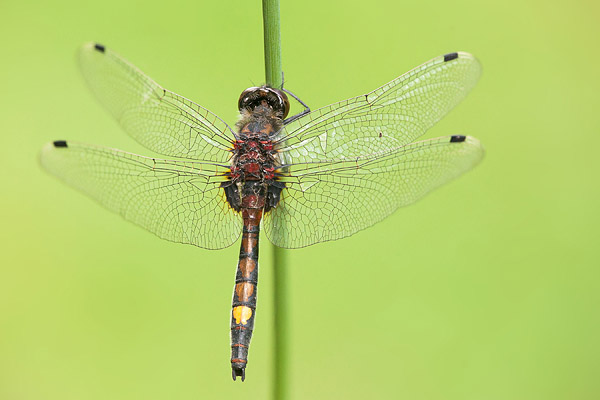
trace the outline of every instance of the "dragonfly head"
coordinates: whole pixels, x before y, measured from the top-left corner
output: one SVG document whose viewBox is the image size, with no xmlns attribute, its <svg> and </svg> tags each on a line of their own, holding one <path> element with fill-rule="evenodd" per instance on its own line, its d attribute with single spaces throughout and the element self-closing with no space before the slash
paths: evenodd
<svg viewBox="0 0 600 400">
<path fill-rule="evenodd" d="M 283 119 L 287 116 L 290 108 L 290 104 L 286 94 L 284 92 L 277 89 L 266 86 L 261 86 L 259 87 L 252 87 L 243 91 L 238 102 L 238 106 L 241 111 L 245 109 L 252 111 L 259 106 L 268 107 L 272 109 L 276 112 L 277 116 Z"/>
</svg>

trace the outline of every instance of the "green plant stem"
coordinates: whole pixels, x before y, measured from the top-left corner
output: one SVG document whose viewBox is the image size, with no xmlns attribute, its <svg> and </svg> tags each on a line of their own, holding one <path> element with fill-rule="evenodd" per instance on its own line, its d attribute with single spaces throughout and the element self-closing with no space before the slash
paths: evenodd
<svg viewBox="0 0 600 400">
<path fill-rule="evenodd" d="M 274 324 L 272 393 L 274 400 L 284 400 L 288 398 L 289 359 L 288 342 L 288 321 L 287 317 L 289 313 L 287 301 L 288 297 L 285 258 L 285 250 L 274 245 L 273 252 L 273 299 L 274 303 L 273 308 Z M 266 82 L 271 87 L 280 88 L 282 84 L 282 72 L 280 34 L 279 0 L 263 0 L 264 47 Z"/>
<path fill-rule="evenodd" d="M 266 82 L 268 86 L 279 88 L 282 83 L 282 70 L 281 55 L 280 32 L 279 0 L 263 0 L 263 15 L 264 37 L 264 46 L 265 64 Z"/>
</svg>

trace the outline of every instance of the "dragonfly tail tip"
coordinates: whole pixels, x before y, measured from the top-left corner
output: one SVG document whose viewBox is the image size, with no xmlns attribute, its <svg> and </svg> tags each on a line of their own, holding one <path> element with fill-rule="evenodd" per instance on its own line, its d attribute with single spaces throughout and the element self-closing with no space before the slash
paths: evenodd
<svg viewBox="0 0 600 400">
<path fill-rule="evenodd" d="M 245 380 L 245 368 L 232 368 L 232 377 L 235 382 L 237 380 L 235 379 L 239 376 L 241 377 L 241 381 L 244 382 Z"/>
</svg>

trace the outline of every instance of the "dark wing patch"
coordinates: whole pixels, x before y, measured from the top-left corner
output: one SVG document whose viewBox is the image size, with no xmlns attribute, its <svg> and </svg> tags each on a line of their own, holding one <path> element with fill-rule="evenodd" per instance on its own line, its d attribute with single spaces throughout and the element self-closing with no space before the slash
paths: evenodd
<svg viewBox="0 0 600 400">
<path fill-rule="evenodd" d="M 94 46 L 95 50 L 100 51 L 98 52 L 104 53 L 105 51 L 105 46 L 104 46 L 100 44 L 96 43 Z"/>
<path fill-rule="evenodd" d="M 444 56 L 444 62 L 447 62 L 458 58 L 458 53 L 454 52 L 455 53 L 449 53 L 445 55 Z"/>
<path fill-rule="evenodd" d="M 67 142 L 63 140 L 58 140 L 53 142 L 54 147 L 68 147 L 67 144 Z"/>
<path fill-rule="evenodd" d="M 466 136 L 460 135 L 454 135 L 450 137 L 450 142 L 464 142 L 466 138 Z"/>
</svg>

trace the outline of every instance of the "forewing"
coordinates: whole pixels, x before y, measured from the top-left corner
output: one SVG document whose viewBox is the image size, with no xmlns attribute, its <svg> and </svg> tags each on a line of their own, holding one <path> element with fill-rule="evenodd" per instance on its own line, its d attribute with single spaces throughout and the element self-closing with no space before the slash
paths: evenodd
<svg viewBox="0 0 600 400">
<path fill-rule="evenodd" d="M 134 66 L 114 52 L 98 44 L 90 43 L 83 46 L 79 52 L 79 62 L 84 77 L 94 94 L 130 135 L 141 144 L 155 152 L 173 157 L 221 162 L 226 162 L 230 155 L 229 151 L 233 135 L 228 125 L 208 110 L 185 98 L 163 88 Z"/>
<path fill-rule="evenodd" d="M 70 185 L 82 191 L 109 209 L 165 239 L 176 242 L 192 244 L 209 249 L 217 249 L 229 246 L 237 239 L 242 229 L 241 217 L 229 208 L 225 200 L 223 190 L 219 187 L 227 168 L 216 164 L 201 162 L 184 162 L 144 157 L 118 150 L 70 142 L 58 141 L 44 146 L 41 155 L 41 162 L 44 168 Z"/>
<path fill-rule="evenodd" d="M 366 154 L 376 154 L 408 144 L 420 136 L 458 104 L 475 85 L 481 73 L 480 63 L 471 55 L 462 51 L 435 58 L 369 93 L 318 109 L 286 126 L 280 135 L 279 146 L 286 163 L 294 163 L 360 157 Z"/>
<path fill-rule="evenodd" d="M 411 204 L 429 192 L 474 167 L 482 158 L 483 150 L 478 140 L 472 137 L 454 136 L 422 141 L 388 150 L 382 153 L 342 160 L 319 161 L 294 164 L 292 175 L 282 178 L 286 185 L 279 205 L 265 216 L 264 229 L 268 238 L 277 246 L 288 248 L 298 248 L 325 241 L 334 240 L 349 236 L 384 219 L 399 207 Z"/>
</svg>

